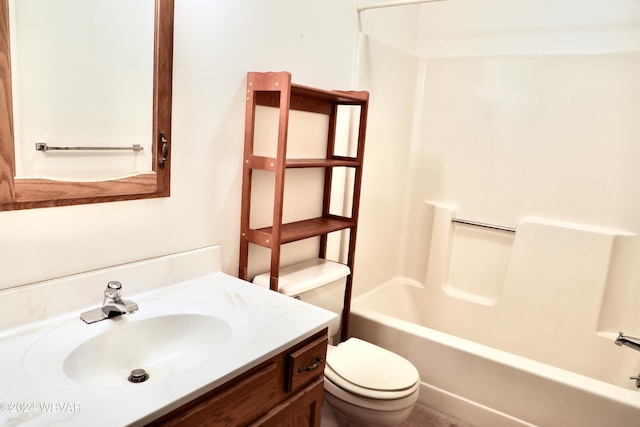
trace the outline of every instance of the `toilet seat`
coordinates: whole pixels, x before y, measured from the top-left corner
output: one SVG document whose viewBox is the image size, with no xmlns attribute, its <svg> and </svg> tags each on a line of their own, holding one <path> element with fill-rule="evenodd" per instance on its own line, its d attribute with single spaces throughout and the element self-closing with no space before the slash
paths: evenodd
<svg viewBox="0 0 640 427">
<path fill-rule="evenodd" d="M 416 368 L 409 361 L 394 353 L 370 343 L 356 338 L 351 338 L 335 347 L 330 348 L 326 358 L 325 377 L 338 387 L 350 393 L 369 399 L 386 400 L 401 399 L 411 395 L 419 388 L 419 374 Z"/>
</svg>

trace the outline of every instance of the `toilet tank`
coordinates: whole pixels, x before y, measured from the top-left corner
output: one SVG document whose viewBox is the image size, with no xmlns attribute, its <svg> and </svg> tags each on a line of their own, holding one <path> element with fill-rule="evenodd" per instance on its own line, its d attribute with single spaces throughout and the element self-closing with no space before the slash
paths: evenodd
<svg viewBox="0 0 640 427">
<path fill-rule="evenodd" d="M 303 301 L 338 314 L 338 318 L 329 328 L 329 337 L 336 335 L 340 326 L 340 317 L 342 313 L 346 283 L 346 278 L 350 273 L 349 267 L 343 264 L 323 259 L 312 259 L 280 269 L 278 285 L 279 292 L 288 296 L 298 298 Z M 270 274 L 269 272 L 254 277 L 253 283 L 266 288 L 270 287 Z"/>
</svg>

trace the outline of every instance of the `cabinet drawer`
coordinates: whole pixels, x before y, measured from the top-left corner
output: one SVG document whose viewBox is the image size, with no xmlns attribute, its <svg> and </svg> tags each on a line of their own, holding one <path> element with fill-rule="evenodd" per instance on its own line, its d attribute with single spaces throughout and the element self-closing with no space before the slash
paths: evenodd
<svg viewBox="0 0 640 427">
<path fill-rule="evenodd" d="M 286 391 L 290 392 L 306 384 L 317 377 L 323 375 L 325 363 L 328 339 L 325 333 L 325 335 L 297 350 L 289 354 L 287 362 L 288 370 L 285 386 Z"/>
</svg>

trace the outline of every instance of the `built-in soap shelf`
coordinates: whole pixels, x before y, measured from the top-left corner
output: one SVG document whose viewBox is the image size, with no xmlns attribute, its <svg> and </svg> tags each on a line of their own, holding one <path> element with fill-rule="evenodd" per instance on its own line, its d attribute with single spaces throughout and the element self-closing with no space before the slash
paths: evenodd
<svg viewBox="0 0 640 427">
<path fill-rule="evenodd" d="M 637 365 L 637 353 L 621 349 L 613 344 L 619 330 L 630 336 L 640 336 L 640 310 L 636 309 L 640 296 L 640 236 L 627 231 L 537 217 L 521 217 L 509 225 L 505 212 L 495 216 L 474 217 L 466 210 L 459 213 L 457 205 L 428 201 L 422 205 L 423 244 L 422 261 L 426 260 L 424 286 L 417 297 L 428 301 L 428 309 L 421 312 L 430 328 L 459 336 L 540 361 L 552 361 L 554 365 L 570 370 L 589 372 L 596 378 L 608 378 L 613 368 L 624 382 L 628 381 L 628 367 Z M 515 228 L 515 232 L 497 230 L 452 222 L 452 218 L 460 218 L 483 221 Z M 593 361 L 616 360 L 615 365 L 594 363 Z M 578 354 L 589 354 L 590 358 L 580 358 Z"/>
<path fill-rule="evenodd" d="M 496 228 L 481 227 L 466 223 L 454 222 L 450 232 L 449 265 L 448 277 L 443 286 L 444 291 L 449 295 L 485 305 L 492 305 L 496 303 L 500 294 L 504 280 L 515 237 L 514 233 Z"/>
<path fill-rule="evenodd" d="M 629 263 L 624 261 L 624 252 L 618 249 L 634 234 L 624 231 L 535 217 L 523 217 L 514 225 L 498 225 L 459 218 L 457 205 L 430 201 L 425 201 L 431 227 L 426 284 L 430 286 L 439 286 L 443 292 L 452 297 L 487 306 L 497 305 L 505 291 L 525 294 L 529 292 L 542 293 L 548 291 L 551 296 L 572 298 L 588 289 L 588 293 L 599 295 L 593 301 L 595 313 L 602 311 L 600 327 L 609 328 L 603 324 L 617 323 L 606 303 L 607 299 L 620 300 L 615 284 L 609 283 L 614 276 L 619 283 L 621 272 L 629 269 Z"/>
</svg>

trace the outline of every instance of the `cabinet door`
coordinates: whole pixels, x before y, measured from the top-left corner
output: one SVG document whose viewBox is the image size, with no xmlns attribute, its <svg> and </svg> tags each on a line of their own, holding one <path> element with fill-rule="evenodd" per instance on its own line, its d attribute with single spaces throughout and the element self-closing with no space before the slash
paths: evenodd
<svg viewBox="0 0 640 427">
<path fill-rule="evenodd" d="M 271 408 L 276 400 L 278 384 L 278 371 L 276 362 L 270 362 L 255 369 L 252 374 L 238 381 L 234 380 L 224 386 L 222 390 L 217 389 L 196 399 L 164 417 L 149 424 L 154 427 L 167 427 L 198 426 L 216 427 L 245 426 Z"/>
<path fill-rule="evenodd" d="M 305 426 L 314 427 L 320 427 L 324 387 L 324 377 L 320 377 L 303 389 L 284 402 L 277 406 L 265 416 L 251 425 L 254 427 L 299 427 Z"/>
</svg>

